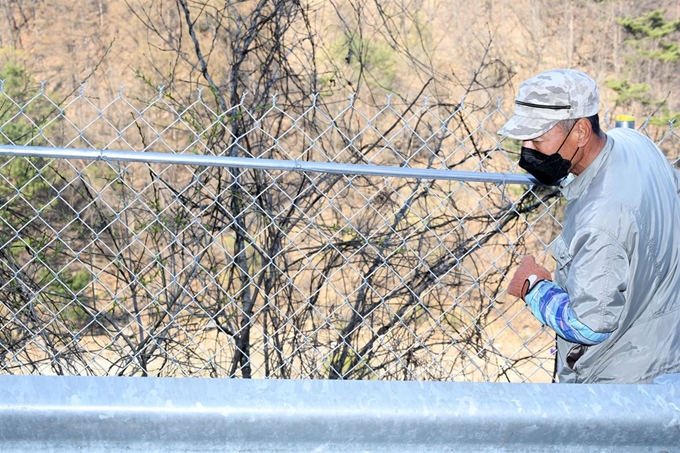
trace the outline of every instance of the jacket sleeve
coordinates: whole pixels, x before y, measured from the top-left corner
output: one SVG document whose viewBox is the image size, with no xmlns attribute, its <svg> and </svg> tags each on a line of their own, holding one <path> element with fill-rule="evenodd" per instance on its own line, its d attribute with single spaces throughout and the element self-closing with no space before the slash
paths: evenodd
<svg viewBox="0 0 680 453">
<path fill-rule="evenodd" d="M 598 218 L 607 218 L 609 223 L 586 224 L 577 229 L 569 247 L 571 262 L 563 287 L 570 299 L 570 307 L 575 318 L 594 332 L 611 332 L 617 329 L 626 301 L 625 294 L 630 270 L 628 256 L 621 238 L 630 235 L 630 227 L 633 223 L 630 214 L 619 210 L 615 212 L 600 212 Z"/>
</svg>

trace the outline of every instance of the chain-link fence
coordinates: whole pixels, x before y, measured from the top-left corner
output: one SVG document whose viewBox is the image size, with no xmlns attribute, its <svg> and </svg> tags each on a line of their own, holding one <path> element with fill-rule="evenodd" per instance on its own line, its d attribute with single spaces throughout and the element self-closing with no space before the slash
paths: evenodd
<svg viewBox="0 0 680 453">
<path fill-rule="evenodd" d="M 433 104 L 368 106 L 353 99 L 335 105 L 312 97 L 307 108 L 290 110 L 276 102 L 250 109 L 243 103 L 217 113 L 199 95 L 180 108 L 163 90 L 145 101 L 121 93 L 106 103 L 81 93 L 57 102 L 41 90 L 31 94 L 0 93 L 0 132 L 3 145 L 0 166 L 0 373 L 41 374 L 270 377 L 274 378 L 549 381 L 553 373 L 554 335 L 534 320 L 521 302 L 505 294 L 508 275 L 522 253 L 534 253 L 549 266 L 546 247 L 559 233 L 561 201 L 556 190 L 505 181 L 516 171 L 516 143 L 500 142 L 495 132 L 506 116 L 499 107 L 470 109 L 464 105 Z M 680 146 L 673 128 L 647 129 L 672 159 Z M 464 172 L 497 177 L 456 180 Z M 417 173 L 417 168 L 441 173 Z"/>
</svg>

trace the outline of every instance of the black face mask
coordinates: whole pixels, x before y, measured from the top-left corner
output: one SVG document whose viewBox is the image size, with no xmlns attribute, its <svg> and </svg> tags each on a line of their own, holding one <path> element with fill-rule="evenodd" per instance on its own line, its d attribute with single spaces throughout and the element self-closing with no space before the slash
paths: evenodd
<svg viewBox="0 0 680 453">
<path fill-rule="evenodd" d="M 528 172 L 544 185 L 555 185 L 562 179 L 567 176 L 572 164 L 571 160 L 564 158 L 558 153 L 573 129 L 574 125 L 567 134 L 561 145 L 555 153 L 551 155 L 546 155 L 528 147 L 522 147 L 519 163 L 520 167 Z M 575 156 L 579 149 L 578 146 L 571 159 Z"/>
<path fill-rule="evenodd" d="M 528 172 L 544 185 L 556 185 L 562 179 L 567 176 L 571 167 L 571 161 L 564 158 L 557 153 L 550 155 L 545 155 L 531 148 L 521 147 L 521 154 L 519 162 L 519 166 Z"/>
</svg>

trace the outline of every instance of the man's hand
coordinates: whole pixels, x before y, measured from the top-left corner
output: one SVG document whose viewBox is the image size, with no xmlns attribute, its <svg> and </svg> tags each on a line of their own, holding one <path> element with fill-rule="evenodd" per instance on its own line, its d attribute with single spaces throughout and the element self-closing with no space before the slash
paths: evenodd
<svg viewBox="0 0 680 453">
<path fill-rule="evenodd" d="M 545 268 L 537 264 L 533 256 L 529 255 L 525 255 L 522 259 L 519 267 L 515 273 L 508 287 L 507 292 L 513 296 L 522 298 L 524 300 L 528 292 L 539 282 L 545 280 L 552 280 L 550 272 Z"/>
</svg>

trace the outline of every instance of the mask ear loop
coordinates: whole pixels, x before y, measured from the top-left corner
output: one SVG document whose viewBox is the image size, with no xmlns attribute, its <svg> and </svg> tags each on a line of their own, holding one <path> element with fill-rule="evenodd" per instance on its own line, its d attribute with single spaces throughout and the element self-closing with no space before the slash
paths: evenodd
<svg viewBox="0 0 680 453">
<path fill-rule="evenodd" d="M 573 160 L 580 149 L 580 145 L 579 147 L 578 145 L 574 153 L 570 159 L 569 160 L 572 164 L 573 162 Z M 567 139 L 569 135 L 580 119 L 578 119 L 574 124 L 571 129 L 567 137 Z M 566 137 L 565 140 L 566 142 Z"/>
<path fill-rule="evenodd" d="M 568 138 L 578 122 L 578 119 L 571 127 L 560 146 L 559 146 L 557 152 L 556 150 L 555 154 L 558 154 L 560 151 L 562 147 Z M 572 156 L 572 160 L 575 155 L 575 152 L 574 155 Z"/>
<path fill-rule="evenodd" d="M 571 127 L 555 154 L 559 154 L 559 152 L 573 130 L 580 119 L 578 119 Z M 572 156 L 568 161 L 570 164 L 570 169 L 568 170 L 571 170 L 571 166 L 573 166 L 573 160 L 580 148 L 580 146 L 576 148 L 576 149 Z"/>
</svg>

